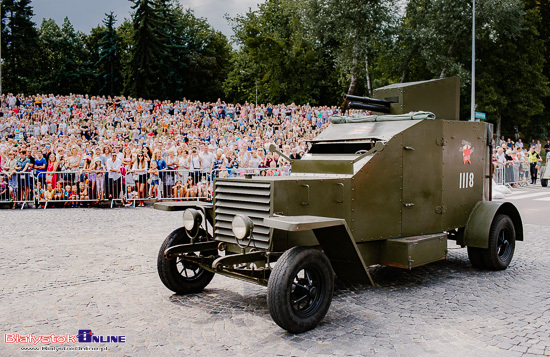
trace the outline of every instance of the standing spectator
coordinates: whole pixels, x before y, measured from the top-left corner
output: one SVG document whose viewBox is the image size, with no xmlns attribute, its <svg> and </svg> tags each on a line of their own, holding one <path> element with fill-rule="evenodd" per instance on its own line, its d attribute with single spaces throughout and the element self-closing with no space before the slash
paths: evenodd
<svg viewBox="0 0 550 357">
<path fill-rule="evenodd" d="M 169 197 L 172 192 L 172 187 L 175 183 L 175 171 L 177 168 L 179 162 L 175 155 L 175 149 L 169 149 L 166 160 L 167 170 L 163 184 L 164 186 L 164 196 L 165 198 Z"/>
<path fill-rule="evenodd" d="M 165 171 L 167 167 L 166 161 L 163 159 L 162 155 L 162 151 L 157 149 L 153 152 L 153 156 L 152 160 L 156 162 L 157 166 L 158 174 L 159 177 L 158 180 L 162 181 L 163 186 L 165 186 L 166 179 L 165 176 Z"/>
<path fill-rule="evenodd" d="M 22 149 L 17 164 L 19 176 L 20 198 L 23 201 L 28 201 L 33 188 L 31 174 L 34 167 L 34 159 L 31 154 L 31 150 Z"/>
<path fill-rule="evenodd" d="M 517 144 L 516 142 L 516 146 L 517 146 L 523 149 L 524 145 L 522 141 L 522 139 L 518 139 Z"/>
<path fill-rule="evenodd" d="M 538 169 L 537 171 L 538 164 L 541 160 L 540 155 L 536 152 L 535 147 L 534 145 L 530 147 L 530 149 L 528 159 L 530 164 L 531 184 L 536 184 L 536 182 L 538 174 Z"/>
<path fill-rule="evenodd" d="M 16 158 L 16 154 L 13 150 L 8 153 L 8 158 L 4 164 L 3 167 L 4 172 L 6 172 L 8 181 L 8 185 L 12 201 L 16 201 L 17 199 L 19 185 L 18 184 L 18 174 L 17 176 L 18 161 Z M 12 208 L 15 208 L 15 202 L 14 204 Z"/>
<path fill-rule="evenodd" d="M 540 140 L 537 140 L 536 144 L 535 145 L 535 150 L 540 156 L 542 147 L 540 141 Z"/>
<path fill-rule="evenodd" d="M 148 164 L 144 156 L 143 152 L 138 152 L 136 161 L 134 163 L 132 169 L 135 175 L 135 179 L 137 191 L 140 199 L 143 199 L 145 198 L 145 189 L 147 180 Z M 144 206 L 143 200 L 141 200 L 138 204 L 139 208 Z"/>
<path fill-rule="evenodd" d="M 71 173 L 69 177 L 69 179 L 72 186 L 77 180 L 78 173 L 80 165 L 81 160 L 81 156 L 79 153 L 79 149 L 76 145 L 72 147 L 71 146 L 70 155 L 67 159 L 68 169 Z"/>
<path fill-rule="evenodd" d="M 117 154 L 115 152 L 111 152 L 111 157 L 107 160 L 106 165 L 107 170 L 109 177 L 108 176 L 107 197 L 110 199 L 118 199 L 121 188 L 121 179 L 122 175 L 121 174 L 122 162 L 117 158 Z"/>
<path fill-rule="evenodd" d="M 34 167 L 36 171 L 36 177 L 38 181 L 42 183 L 43 187 L 46 187 L 45 180 L 46 178 L 47 162 L 42 153 L 37 150 L 36 152 L 35 150 L 35 157 Z M 52 188 L 53 190 L 53 186 L 52 184 Z"/>
<path fill-rule="evenodd" d="M 193 183 L 199 181 L 201 173 L 200 170 L 202 170 L 203 166 L 202 165 L 202 159 L 199 154 L 196 146 L 194 146 L 191 151 L 191 155 L 189 155 L 189 169 L 191 170 L 193 178 Z"/>
<path fill-rule="evenodd" d="M 105 191 L 104 192 L 105 186 L 105 172 L 106 172 L 105 168 L 102 163 L 102 161 L 98 158 L 96 158 L 94 162 L 94 167 L 93 171 L 95 174 L 95 187 L 97 194 L 97 201 L 103 200 Z"/>
<path fill-rule="evenodd" d="M 157 161 L 153 160 L 151 163 L 151 167 L 148 171 L 150 178 L 149 177 L 150 185 L 149 198 L 158 198 L 158 194 L 159 194 L 158 190 L 159 182 L 159 173 Z"/>
</svg>

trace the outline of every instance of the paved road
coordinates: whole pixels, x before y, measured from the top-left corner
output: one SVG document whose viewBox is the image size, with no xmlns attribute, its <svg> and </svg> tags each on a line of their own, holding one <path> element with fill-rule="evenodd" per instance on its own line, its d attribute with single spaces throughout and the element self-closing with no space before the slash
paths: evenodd
<svg viewBox="0 0 550 357">
<path fill-rule="evenodd" d="M 490 356 L 550 355 L 550 256 L 549 252 L 550 226 L 525 224 L 526 242 L 518 243 L 515 257 L 508 270 L 500 272 L 485 272 L 472 269 L 463 249 L 450 249 L 447 260 L 409 271 L 383 267 L 372 270 L 377 287 L 338 284 L 332 305 L 322 324 L 316 329 L 300 335 L 291 335 L 280 329 L 271 319 L 266 308 L 266 288 L 217 275 L 202 295 L 173 296 L 161 283 L 156 273 L 156 255 L 162 239 L 181 222 L 181 214 L 156 211 L 149 208 L 111 209 L 0 210 L 0 328 L 2 335 L 9 333 L 44 335 L 76 335 L 79 329 L 91 329 L 97 335 L 125 335 L 127 343 L 98 345 L 117 355 L 140 356 L 194 355 L 198 356 L 251 355 L 316 356 L 320 355 L 385 356 L 421 356 L 425 355 Z M 1 341 L 0 356 L 25 355 L 54 355 L 44 352 L 22 352 L 19 345 L 10 345 Z M 73 351 L 60 353 L 72 357 Z"/>
<path fill-rule="evenodd" d="M 540 183 L 532 186 L 513 188 L 511 189 L 512 193 L 507 195 L 502 201 L 508 201 L 513 203 L 520 211 L 524 223 L 550 226 L 550 187 L 541 187 Z"/>
</svg>

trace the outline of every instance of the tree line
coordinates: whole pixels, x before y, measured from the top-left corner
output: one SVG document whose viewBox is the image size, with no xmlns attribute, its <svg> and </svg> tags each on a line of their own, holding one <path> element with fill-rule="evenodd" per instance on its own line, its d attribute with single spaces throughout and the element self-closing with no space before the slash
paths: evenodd
<svg viewBox="0 0 550 357">
<path fill-rule="evenodd" d="M 469 118 L 471 72 L 472 0 L 265 0 L 257 8 L 229 19 L 234 33 L 230 39 L 174 0 L 131 0 L 133 10 L 129 19 L 120 20 L 111 12 L 87 34 L 75 30 L 68 18 L 60 25 L 51 19 L 44 19 L 40 26 L 34 25 L 31 0 L 4 0 L 1 7 L 3 92 L 26 93 L 82 93 L 105 95 L 125 95 L 154 99 L 196 99 L 213 102 L 219 98 L 233 102 L 290 103 L 318 105 L 340 105 L 344 93 L 371 96 L 374 89 L 391 83 L 457 76 L 461 78 L 462 118 Z M 550 0 L 476 0 L 476 110 L 481 111 L 505 133 L 512 133 L 515 125 L 525 134 L 537 133 L 544 136 L 550 133 L 550 62 Z"/>
</svg>

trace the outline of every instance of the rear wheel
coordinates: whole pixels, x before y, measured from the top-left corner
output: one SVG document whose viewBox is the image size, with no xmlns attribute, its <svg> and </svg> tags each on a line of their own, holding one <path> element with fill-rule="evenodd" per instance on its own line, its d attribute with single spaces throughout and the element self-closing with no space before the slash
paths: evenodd
<svg viewBox="0 0 550 357">
<path fill-rule="evenodd" d="M 281 327 L 291 333 L 300 333 L 311 329 L 317 326 L 327 313 L 332 299 L 334 284 L 334 278 L 329 260 L 324 253 L 316 249 L 304 247 L 293 247 L 284 253 L 277 262 L 269 279 L 267 296 L 269 311 L 274 321 Z"/>
<path fill-rule="evenodd" d="M 178 294 L 196 293 L 201 291 L 209 284 L 215 274 L 202 268 L 197 264 L 183 260 L 179 256 L 169 260 L 164 257 L 165 250 L 173 246 L 177 245 L 190 243 L 190 240 L 185 231 L 185 228 L 181 227 L 170 233 L 162 245 L 159 251 L 157 261 L 157 268 L 160 279 L 167 288 Z M 187 253 L 190 255 L 195 255 L 195 253 Z"/>
<path fill-rule="evenodd" d="M 483 253 L 483 258 L 486 268 L 490 270 L 501 270 L 506 269 L 512 260 L 515 248 L 516 232 L 512 221 L 508 215 L 499 214 L 494 218 L 489 235 L 489 247 Z"/>
</svg>

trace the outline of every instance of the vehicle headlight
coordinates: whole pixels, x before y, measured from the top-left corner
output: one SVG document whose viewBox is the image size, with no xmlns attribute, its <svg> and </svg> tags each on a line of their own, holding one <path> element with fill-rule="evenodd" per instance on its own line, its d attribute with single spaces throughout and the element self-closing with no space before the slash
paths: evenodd
<svg viewBox="0 0 550 357">
<path fill-rule="evenodd" d="M 201 224 L 202 218 L 200 214 L 197 210 L 190 208 L 189 208 L 184 211 L 183 216 L 183 224 L 186 230 L 188 231 L 192 231 L 196 228 Z"/>
<path fill-rule="evenodd" d="M 251 232 L 253 231 L 254 225 L 252 221 L 249 217 L 241 215 L 236 215 L 232 222 L 232 230 L 234 234 L 237 239 L 243 239 L 246 237 L 250 236 Z"/>
</svg>

